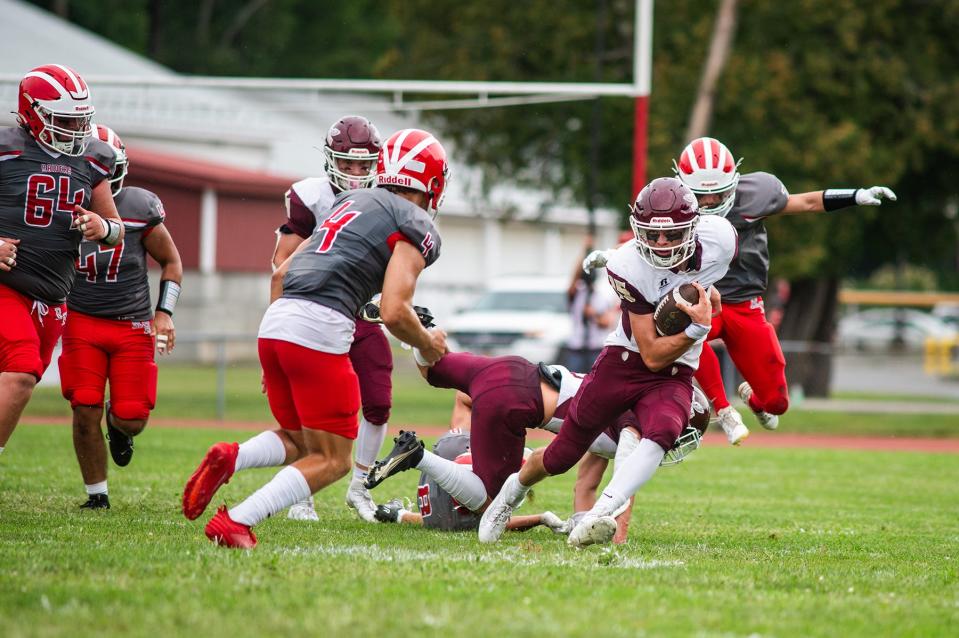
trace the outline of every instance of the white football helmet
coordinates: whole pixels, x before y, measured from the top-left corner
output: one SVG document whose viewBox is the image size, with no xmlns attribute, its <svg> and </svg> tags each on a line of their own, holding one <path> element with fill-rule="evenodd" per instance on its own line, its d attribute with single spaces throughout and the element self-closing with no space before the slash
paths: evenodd
<svg viewBox="0 0 959 638">
<path fill-rule="evenodd" d="M 714 138 L 701 137 L 688 144 L 682 152 L 678 161 L 674 160 L 673 165 L 676 176 L 693 191 L 699 201 L 701 214 L 718 214 L 724 216 L 730 211 L 734 204 L 735 194 L 739 179 L 738 167 L 742 160 L 735 161 L 732 154 L 726 146 Z"/>
</svg>

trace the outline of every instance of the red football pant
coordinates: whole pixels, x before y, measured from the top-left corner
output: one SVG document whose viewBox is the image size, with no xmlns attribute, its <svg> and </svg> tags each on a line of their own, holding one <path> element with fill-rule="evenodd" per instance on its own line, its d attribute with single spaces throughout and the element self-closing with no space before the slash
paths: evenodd
<svg viewBox="0 0 959 638">
<path fill-rule="evenodd" d="M 99 407 L 103 405 L 106 384 L 109 379 L 112 415 L 125 420 L 146 420 L 156 403 L 157 369 L 154 359 L 154 340 L 151 334 L 151 322 L 120 321 L 95 317 L 71 310 L 63 336 L 63 350 L 59 361 L 62 394 L 74 408 L 81 406 Z"/>
<path fill-rule="evenodd" d="M 67 313 L 65 304 L 49 306 L 38 301 L 33 300 L 6 286 L 0 285 L 0 372 L 12 372 L 32 374 L 38 381 L 50 363 L 55 345 L 62 332 Z"/>
<path fill-rule="evenodd" d="M 737 303 L 723 303 L 721 313 L 713 319 L 707 341 L 722 337 L 733 363 L 752 388 L 751 409 L 777 415 L 785 413 L 788 408 L 789 397 L 785 373 L 785 360 L 774 328 L 766 321 L 762 299 L 758 297 L 751 300 Z M 717 411 L 729 405 L 723 385 L 718 358 L 707 342 L 704 346 L 699 368 L 694 376 Z"/>
<path fill-rule="evenodd" d="M 358 381 L 348 355 L 325 353 L 289 342 L 275 339 L 259 338 L 258 343 L 259 356 L 264 375 L 268 399 L 272 414 L 283 429 L 296 430 L 303 428 L 323 430 L 350 439 L 356 439 L 358 428 L 357 416 L 360 402 Z"/>
</svg>

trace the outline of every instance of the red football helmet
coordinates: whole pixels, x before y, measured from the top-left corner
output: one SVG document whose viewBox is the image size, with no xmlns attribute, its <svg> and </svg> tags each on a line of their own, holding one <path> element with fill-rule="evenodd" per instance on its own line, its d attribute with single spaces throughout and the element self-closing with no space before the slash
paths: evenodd
<svg viewBox="0 0 959 638">
<path fill-rule="evenodd" d="M 635 203 L 631 207 L 630 224 L 634 234 L 638 251 L 644 260 L 656 269 L 668 269 L 679 265 L 694 253 L 696 241 L 695 230 L 699 217 L 697 200 L 692 191 L 677 178 L 658 178 L 647 184 L 637 196 Z M 666 242 L 659 242 L 664 237 Z"/>
<path fill-rule="evenodd" d="M 77 72 L 65 66 L 52 64 L 35 68 L 26 74 L 19 84 L 17 118 L 20 124 L 28 129 L 37 142 L 55 152 L 71 156 L 81 156 L 92 133 L 91 119 L 95 112 L 87 85 Z"/>
<path fill-rule="evenodd" d="M 674 173 L 694 192 L 701 203 L 700 213 L 726 215 L 734 204 L 736 188 L 740 177 L 738 168 L 743 159 L 735 161 L 733 155 L 726 146 L 714 138 L 704 137 L 695 140 L 685 147 L 678 162 L 674 160 Z"/>
<path fill-rule="evenodd" d="M 379 153 L 376 171 L 376 181 L 378 186 L 398 186 L 423 192 L 428 195 L 427 209 L 435 214 L 443 202 L 450 175 L 445 149 L 433 135 L 420 129 L 403 129 L 390 136 Z"/>
<path fill-rule="evenodd" d="M 108 179 L 114 196 L 118 194 L 122 188 L 124 179 L 127 174 L 129 165 L 124 143 L 118 135 L 111 129 L 103 125 L 97 124 L 95 127 L 95 133 L 96 137 L 110 146 L 114 153 L 116 158 L 115 167 L 112 174 Z"/>
<path fill-rule="evenodd" d="M 334 123 L 328 131 L 324 147 L 326 159 L 326 171 L 332 183 L 341 190 L 348 190 L 371 187 L 375 176 L 375 163 L 382 144 L 380 135 L 377 129 L 367 118 L 359 116 L 345 116 Z M 347 160 L 368 162 L 368 170 L 365 174 L 355 175 L 342 171 L 336 160 Z"/>
</svg>

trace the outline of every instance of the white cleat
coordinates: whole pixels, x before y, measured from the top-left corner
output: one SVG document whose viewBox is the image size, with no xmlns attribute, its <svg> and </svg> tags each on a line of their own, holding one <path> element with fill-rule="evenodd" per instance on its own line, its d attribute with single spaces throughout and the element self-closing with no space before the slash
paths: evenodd
<svg viewBox="0 0 959 638">
<path fill-rule="evenodd" d="M 741 415 L 731 405 L 717 411 L 717 421 L 727 436 L 728 441 L 732 445 L 737 446 L 749 436 L 750 432 L 743 422 Z"/>
<path fill-rule="evenodd" d="M 375 517 L 376 505 L 367 489 L 363 486 L 363 479 L 353 478 L 346 494 L 346 503 L 350 508 L 354 509 L 361 520 L 372 523 L 378 522 Z"/>
<path fill-rule="evenodd" d="M 753 410 L 762 427 L 768 430 L 774 430 L 778 428 L 778 416 L 761 410 L 757 411 Z M 743 402 L 749 407 L 750 405 L 749 400 L 752 394 L 752 390 L 750 384 L 745 381 L 738 386 L 738 394 Z"/>
<path fill-rule="evenodd" d="M 575 548 L 581 548 L 595 544 L 606 544 L 610 543 L 617 529 L 616 520 L 611 516 L 600 516 L 586 515 L 573 529 L 568 538 L 568 545 Z"/>
<path fill-rule="evenodd" d="M 320 521 L 315 509 L 314 500 L 312 494 L 310 497 L 296 503 L 289 508 L 288 514 L 288 518 L 292 520 L 309 521 Z"/>
<path fill-rule="evenodd" d="M 515 508 L 514 504 L 522 501 L 523 494 L 518 494 L 519 490 L 518 474 L 512 474 L 508 478 L 499 492 L 485 511 L 481 519 L 478 530 L 478 535 L 480 543 L 493 543 L 499 540 L 505 530 Z"/>
</svg>

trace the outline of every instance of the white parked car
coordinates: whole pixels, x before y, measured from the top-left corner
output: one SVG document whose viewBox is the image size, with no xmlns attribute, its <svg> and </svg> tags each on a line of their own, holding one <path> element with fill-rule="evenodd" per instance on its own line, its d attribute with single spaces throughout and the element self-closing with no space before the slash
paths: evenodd
<svg viewBox="0 0 959 638">
<path fill-rule="evenodd" d="M 493 281 L 486 293 L 472 306 L 451 317 L 442 327 L 448 332 L 450 349 L 494 356 L 517 355 L 534 362 L 555 362 L 559 351 L 570 335 L 571 323 L 567 308 L 568 279 L 553 277 L 505 277 Z"/>
<path fill-rule="evenodd" d="M 878 350 L 893 347 L 897 332 L 902 340 L 902 346 L 910 350 L 922 350 L 927 338 L 945 339 L 956 338 L 957 332 L 953 326 L 929 313 L 907 308 L 875 308 L 843 316 L 838 322 L 837 341 L 839 346 L 864 350 Z"/>
</svg>

